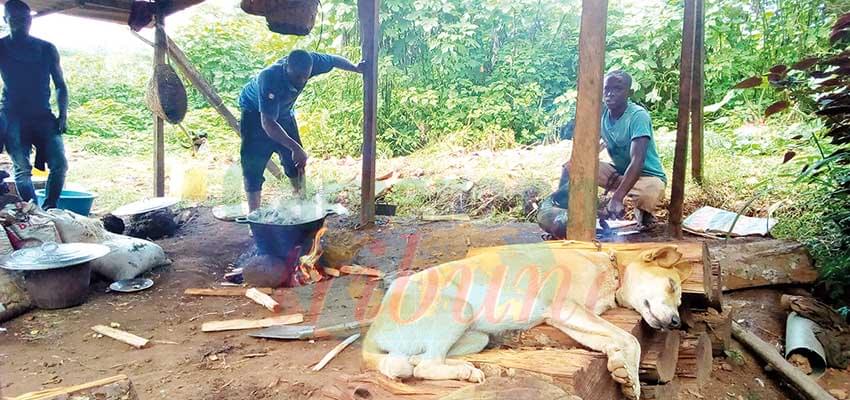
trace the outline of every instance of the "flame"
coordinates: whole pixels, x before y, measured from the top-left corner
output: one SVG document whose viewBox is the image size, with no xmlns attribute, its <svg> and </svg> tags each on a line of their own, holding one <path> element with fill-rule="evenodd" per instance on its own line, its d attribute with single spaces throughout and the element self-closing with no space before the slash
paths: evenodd
<svg viewBox="0 0 850 400">
<path fill-rule="evenodd" d="M 300 264 L 298 268 L 300 272 L 300 280 L 304 283 L 314 283 L 322 280 L 322 274 L 317 270 L 316 266 L 322 254 L 321 245 L 321 239 L 328 229 L 323 226 L 316 234 L 310 252 L 299 259 Z"/>
</svg>

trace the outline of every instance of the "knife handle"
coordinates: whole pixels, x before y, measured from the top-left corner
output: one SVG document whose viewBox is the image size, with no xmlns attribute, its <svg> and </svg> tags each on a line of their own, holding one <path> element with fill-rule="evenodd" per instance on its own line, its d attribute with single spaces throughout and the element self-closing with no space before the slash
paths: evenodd
<svg viewBox="0 0 850 400">
<path fill-rule="evenodd" d="M 312 337 L 317 338 L 326 337 L 361 329 L 370 326 L 374 319 L 366 319 L 368 320 L 357 321 L 334 325 L 322 328 L 314 329 Z"/>
</svg>

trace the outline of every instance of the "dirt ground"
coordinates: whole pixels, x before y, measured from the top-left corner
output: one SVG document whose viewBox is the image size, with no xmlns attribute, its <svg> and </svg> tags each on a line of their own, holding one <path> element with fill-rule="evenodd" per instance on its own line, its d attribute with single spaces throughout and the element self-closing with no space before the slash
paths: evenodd
<svg viewBox="0 0 850 400">
<path fill-rule="evenodd" d="M 320 387 L 343 374 L 357 374 L 360 370 L 357 343 L 348 348 L 319 373 L 308 368 L 322 358 L 339 340 L 322 340 L 314 342 L 272 341 L 250 338 L 243 332 L 201 333 L 200 323 L 214 320 L 268 317 L 269 312 L 246 298 L 184 297 L 183 290 L 192 287 L 216 287 L 238 256 L 252 245 L 246 226 L 214 220 L 208 209 L 200 208 L 175 237 L 158 242 L 174 262 L 147 275 L 157 283 L 152 289 L 134 294 L 106 293 L 107 282 L 94 282 L 89 302 L 67 310 L 35 310 L 3 325 L 8 331 L 0 334 L 0 395 L 10 396 L 32 391 L 86 382 L 118 374 L 129 375 L 142 399 L 298 399 L 321 398 Z M 469 247 L 540 241 L 540 230 L 533 223 L 469 227 L 475 223 L 433 223 L 425 225 L 402 221 L 379 225 L 368 232 L 352 232 L 349 221 L 334 219 L 324 241 L 327 260 L 333 264 L 353 261 L 389 272 L 401 269 L 419 269 L 463 256 Z M 306 322 L 324 326 L 361 317 L 380 300 L 383 282 L 349 276 L 295 289 L 287 289 L 277 298 L 284 306 L 283 313 L 303 312 Z M 742 356 L 715 360 L 712 382 L 697 395 L 685 393 L 684 399 L 773 399 L 794 398 L 789 389 L 778 385 L 744 349 L 732 351 Z M 736 319 L 765 318 L 757 324 L 764 329 L 754 332 L 774 343 L 783 331 L 783 316 L 776 315 L 778 291 L 755 296 L 734 294 L 726 298 Z M 118 323 L 121 329 L 153 340 L 149 347 L 137 350 L 109 338 L 94 338 L 91 325 Z M 831 371 L 821 381 L 850 391 L 850 373 Z"/>
</svg>

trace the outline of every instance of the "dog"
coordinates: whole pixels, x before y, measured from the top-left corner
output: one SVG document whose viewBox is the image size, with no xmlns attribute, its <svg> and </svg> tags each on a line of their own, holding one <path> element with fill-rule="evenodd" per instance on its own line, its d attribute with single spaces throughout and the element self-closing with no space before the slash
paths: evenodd
<svg viewBox="0 0 850 400">
<path fill-rule="evenodd" d="M 599 317 L 603 312 L 618 306 L 637 310 L 647 324 L 656 329 L 670 329 L 680 327 L 678 308 L 681 303 L 681 284 L 691 273 L 691 265 L 684 261 L 674 245 L 644 251 L 635 258 L 635 253 L 598 251 L 591 244 L 584 249 L 569 248 L 555 241 L 542 244 L 505 246 L 494 252 L 484 252 L 464 259 L 443 264 L 394 281 L 383 298 L 378 313 L 365 338 L 362 354 L 365 368 L 376 370 L 393 379 L 412 377 L 429 380 L 464 380 L 483 383 L 484 373 L 468 362 L 450 358 L 480 352 L 489 344 L 490 336 L 514 330 L 527 330 L 541 324 L 548 324 L 560 330 L 588 348 L 605 353 L 608 358 L 607 367 L 627 398 L 638 399 L 640 395 L 639 376 L 640 344 L 634 336 Z"/>
</svg>

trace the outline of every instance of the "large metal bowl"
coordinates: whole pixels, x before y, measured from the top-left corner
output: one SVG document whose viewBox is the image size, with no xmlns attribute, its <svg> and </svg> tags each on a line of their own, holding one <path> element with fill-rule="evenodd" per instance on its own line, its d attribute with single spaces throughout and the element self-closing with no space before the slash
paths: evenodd
<svg viewBox="0 0 850 400">
<path fill-rule="evenodd" d="M 325 215 L 313 220 L 291 225 L 263 223 L 255 221 L 247 217 L 235 219 L 237 223 L 246 224 L 250 226 L 259 254 L 276 256 L 285 260 L 289 264 L 297 263 L 299 257 L 309 250 L 317 233 L 323 226 L 327 216 L 334 213 L 328 210 Z"/>
</svg>

